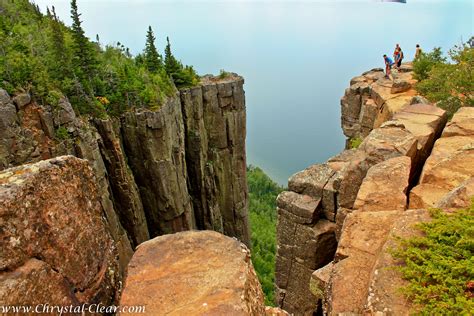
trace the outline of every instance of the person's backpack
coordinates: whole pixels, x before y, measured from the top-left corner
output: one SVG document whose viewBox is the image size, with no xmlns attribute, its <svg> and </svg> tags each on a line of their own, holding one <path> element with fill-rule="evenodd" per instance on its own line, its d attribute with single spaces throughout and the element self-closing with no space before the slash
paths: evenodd
<svg viewBox="0 0 474 316">
<path fill-rule="evenodd" d="M 401 61 L 404 57 L 403 51 L 401 49 L 399 53 L 400 54 L 400 58 L 399 58 Z"/>
</svg>

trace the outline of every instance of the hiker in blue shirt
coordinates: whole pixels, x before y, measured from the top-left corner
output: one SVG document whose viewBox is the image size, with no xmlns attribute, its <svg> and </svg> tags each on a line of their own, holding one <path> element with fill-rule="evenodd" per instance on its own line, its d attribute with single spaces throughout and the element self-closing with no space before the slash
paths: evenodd
<svg viewBox="0 0 474 316">
<path fill-rule="evenodd" d="M 385 66 L 385 69 L 386 73 L 385 77 L 388 78 L 390 78 L 391 68 L 393 64 L 393 60 L 388 57 L 387 55 L 383 55 L 384 60 L 386 68 Z"/>
</svg>

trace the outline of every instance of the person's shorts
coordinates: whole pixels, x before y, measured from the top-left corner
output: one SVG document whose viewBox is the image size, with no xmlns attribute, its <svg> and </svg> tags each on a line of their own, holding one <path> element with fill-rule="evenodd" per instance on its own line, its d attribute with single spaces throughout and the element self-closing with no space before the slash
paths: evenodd
<svg viewBox="0 0 474 316">
<path fill-rule="evenodd" d="M 402 62 L 402 59 L 400 59 L 397 63 L 397 67 L 400 67 Z"/>
</svg>

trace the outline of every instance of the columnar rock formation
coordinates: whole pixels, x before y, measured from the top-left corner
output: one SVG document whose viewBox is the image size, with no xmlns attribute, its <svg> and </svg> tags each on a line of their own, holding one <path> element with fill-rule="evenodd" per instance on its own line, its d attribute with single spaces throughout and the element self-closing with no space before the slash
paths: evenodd
<svg viewBox="0 0 474 316">
<path fill-rule="evenodd" d="M 291 177 L 288 184 L 289 192 L 282 193 L 278 198 L 278 210 L 276 280 L 279 306 L 296 315 L 310 315 L 320 307 L 321 299 L 325 298 L 327 312 L 335 314 L 342 312 L 364 312 L 372 269 L 380 259 L 379 254 L 395 222 L 408 207 L 408 195 L 411 188 L 417 184 L 423 164 L 429 155 L 436 139 L 441 135 L 447 119 L 444 111 L 426 102 L 411 87 L 413 82 L 409 66 L 405 65 L 394 82 L 384 79 L 382 71 L 375 69 L 351 80 L 351 86 L 341 100 L 343 130 L 349 138 L 361 137 L 363 141 L 357 149 L 349 149 L 321 164 L 313 165 Z M 462 193 L 470 190 L 469 182 L 463 182 L 473 173 L 469 170 L 463 170 L 464 174 L 458 177 L 458 185 L 464 185 Z M 450 123 L 457 132 L 467 130 L 464 123 Z M 459 117 L 469 117 L 463 109 Z M 422 180 L 428 178 L 423 170 Z M 450 187 L 446 193 L 455 187 Z"/>
<path fill-rule="evenodd" d="M 67 154 L 86 159 L 90 162 L 98 182 L 98 192 L 110 232 L 117 245 L 122 273 L 131 255 L 134 247 L 153 236 L 191 229 L 213 229 L 237 238 L 249 245 L 245 150 L 245 98 L 242 78 L 233 74 L 225 78 L 205 77 L 198 87 L 183 90 L 170 99 L 158 110 L 137 109 L 127 112 L 119 119 L 86 119 L 76 115 L 71 105 L 64 97 L 47 106 L 40 106 L 26 93 L 10 97 L 6 91 L 0 89 L 0 170 L 14 166 Z"/>
<path fill-rule="evenodd" d="M 70 156 L 64 156 L 4 170 L 0 174 L 0 222 L 2 226 L 0 233 L 1 252 L 0 265 L 0 301 L 2 306 L 15 305 L 31 306 L 39 304 L 62 305 L 79 305 L 83 303 L 101 303 L 107 305 L 115 302 L 120 288 L 121 276 L 119 270 L 118 253 L 103 216 L 105 212 L 94 174 L 87 161 Z"/>
<path fill-rule="evenodd" d="M 246 120 L 245 101 L 242 78 L 217 79 L 208 76 L 203 78 L 203 85 L 181 91 L 181 100 L 185 125 L 186 158 L 189 182 L 188 187 L 192 199 L 197 228 L 219 231 L 229 236 L 235 236 L 248 245 L 250 241 L 250 236 L 248 224 L 248 203 L 246 173 L 246 157 L 245 150 Z"/>
</svg>

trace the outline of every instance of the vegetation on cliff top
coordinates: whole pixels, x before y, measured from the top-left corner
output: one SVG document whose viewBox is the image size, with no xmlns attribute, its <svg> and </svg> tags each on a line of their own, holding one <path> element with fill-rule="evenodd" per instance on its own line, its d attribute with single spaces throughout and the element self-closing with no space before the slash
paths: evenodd
<svg viewBox="0 0 474 316">
<path fill-rule="evenodd" d="M 74 107 L 79 113 L 103 116 L 108 114 L 117 115 L 130 108 L 141 107 L 158 108 L 167 98 L 175 93 L 175 86 L 180 87 L 197 84 L 198 77 L 192 67 L 184 66 L 172 55 L 169 40 L 165 52 L 164 61 L 154 44 L 155 36 L 151 27 L 148 29 L 146 46 L 144 52 L 135 57 L 131 55 L 130 50 L 120 43 L 113 45 L 101 45 L 98 34 L 95 41 L 91 41 L 85 36 L 76 1 L 71 0 L 72 27 L 67 27 L 61 22 L 52 6 L 45 15 L 41 13 L 38 7 L 26 0 L 9 1 L 0 0 L 0 86 L 10 93 L 25 91 L 30 92 L 39 103 L 46 104 L 53 97 L 63 94 L 68 97 Z"/>
<path fill-rule="evenodd" d="M 424 53 L 418 58 L 413 63 L 415 78 L 419 81 L 416 87 L 419 92 L 425 96 L 432 102 L 437 102 L 437 105 L 447 111 L 449 118 L 462 106 L 474 106 L 474 49 L 471 45 L 463 44 L 452 48 L 448 53 L 451 63 L 444 57 L 440 48 L 435 48 L 432 52 Z M 474 42 L 474 39 L 469 42 Z"/>
<path fill-rule="evenodd" d="M 249 201 L 252 253 L 252 260 L 253 264 L 262 286 L 265 296 L 265 304 L 275 306 L 274 297 L 274 285 L 276 246 L 276 198 L 283 188 L 274 182 L 258 167 L 249 166 L 247 169 L 247 177 L 249 192 Z"/>
<path fill-rule="evenodd" d="M 474 201 L 470 208 L 458 211 L 453 214 L 448 214 L 439 210 L 432 211 L 433 221 L 417 225 L 423 235 L 399 241 L 401 246 L 394 252 L 395 257 L 403 260 L 405 264 L 399 268 L 404 278 L 410 282 L 403 290 L 404 294 L 411 300 L 422 315 L 472 315 L 474 311 Z"/>
</svg>

